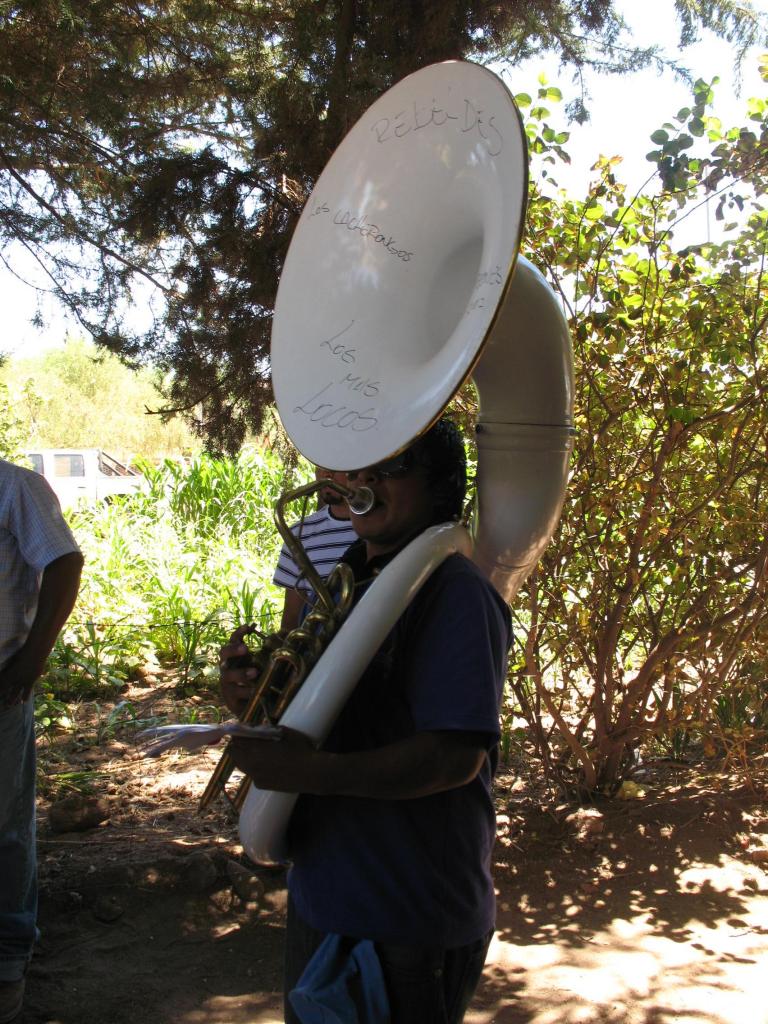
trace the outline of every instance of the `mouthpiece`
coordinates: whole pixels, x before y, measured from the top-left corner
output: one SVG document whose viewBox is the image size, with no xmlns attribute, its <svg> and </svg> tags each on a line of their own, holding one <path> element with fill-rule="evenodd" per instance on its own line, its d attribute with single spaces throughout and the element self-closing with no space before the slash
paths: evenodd
<svg viewBox="0 0 768 1024">
<path fill-rule="evenodd" d="M 375 497 L 370 488 L 364 486 L 355 489 L 351 496 L 345 499 L 352 514 L 357 515 L 363 515 L 367 513 L 372 509 L 375 502 Z"/>
</svg>

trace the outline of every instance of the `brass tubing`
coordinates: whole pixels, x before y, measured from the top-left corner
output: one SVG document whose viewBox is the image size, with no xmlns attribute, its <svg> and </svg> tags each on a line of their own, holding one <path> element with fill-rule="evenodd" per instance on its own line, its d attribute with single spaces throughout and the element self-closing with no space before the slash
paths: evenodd
<svg viewBox="0 0 768 1024">
<path fill-rule="evenodd" d="M 276 706 L 272 711 L 270 718 L 279 719 L 306 677 L 306 665 L 301 657 L 296 655 L 288 656 L 292 652 L 276 652 L 275 659 L 288 666 L 292 669 L 284 686 Z M 238 785 L 231 803 L 234 810 L 238 812 L 241 810 L 251 783 L 251 779 L 244 775 Z"/>
<path fill-rule="evenodd" d="M 239 720 L 245 724 L 276 723 L 305 679 L 310 669 L 319 658 L 348 612 L 353 599 L 354 582 L 351 568 L 342 562 L 336 566 L 325 582 L 320 578 L 300 542 L 287 526 L 284 510 L 292 502 L 326 487 L 332 487 L 347 498 L 354 498 L 359 492 L 330 480 L 322 479 L 287 492 L 279 499 L 275 511 L 275 521 L 279 531 L 292 553 L 301 572 L 318 595 L 318 602 L 305 618 L 301 626 L 293 630 L 284 638 L 277 634 L 268 635 L 255 658 L 267 654 L 269 659 L 257 680 L 254 693 Z M 235 769 L 227 744 L 199 802 L 199 811 L 205 810 L 222 791 Z M 246 776 L 241 781 L 231 802 L 236 810 L 242 806 L 250 781 Z"/>
<path fill-rule="evenodd" d="M 331 614 L 334 609 L 334 602 L 327 582 L 322 580 L 298 539 L 294 535 L 285 519 L 285 508 L 294 501 L 318 492 L 322 489 L 331 489 L 336 491 L 346 499 L 354 499 L 364 488 L 356 490 L 330 479 L 323 478 L 287 492 L 281 496 L 275 507 L 274 520 L 278 531 L 291 552 L 302 575 L 312 587 L 325 609 Z"/>
<path fill-rule="evenodd" d="M 215 798 L 223 791 L 228 780 L 236 767 L 230 755 L 228 743 L 219 760 L 200 799 L 198 807 L 199 812 L 206 809 Z M 250 724 L 254 724 L 261 705 L 262 698 L 278 666 L 273 655 L 258 682 L 254 693 L 248 705 L 238 720 Z"/>
</svg>

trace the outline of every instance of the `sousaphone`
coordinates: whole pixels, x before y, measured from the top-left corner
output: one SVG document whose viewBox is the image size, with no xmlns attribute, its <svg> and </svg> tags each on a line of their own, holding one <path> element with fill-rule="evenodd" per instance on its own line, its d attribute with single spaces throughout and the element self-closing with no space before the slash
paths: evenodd
<svg viewBox="0 0 768 1024">
<path fill-rule="evenodd" d="M 385 568 L 340 629 L 280 720 L 321 744 L 361 673 L 419 587 L 447 555 L 459 550 L 475 560 L 507 601 L 511 601 L 551 537 L 562 509 L 572 437 L 572 364 L 569 331 L 559 301 L 540 273 L 518 254 L 523 229 L 528 183 L 526 137 L 515 101 L 499 77 L 476 64 L 454 61 L 428 66 L 404 79 L 375 102 L 346 136 L 320 177 L 297 224 L 280 281 L 272 329 L 272 370 L 275 399 L 286 433 L 309 461 L 334 470 L 365 468 L 399 452 L 432 425 L 471 373 L 479 395 L 477 500 L 471 532 L 454 522 L 431 528 L 417 538 Z M 257 862 L 283 859 L 283 837 L 296 797 L 250 788 L 241 812 L 240 833 L 245 851 Z"/>
</svg>

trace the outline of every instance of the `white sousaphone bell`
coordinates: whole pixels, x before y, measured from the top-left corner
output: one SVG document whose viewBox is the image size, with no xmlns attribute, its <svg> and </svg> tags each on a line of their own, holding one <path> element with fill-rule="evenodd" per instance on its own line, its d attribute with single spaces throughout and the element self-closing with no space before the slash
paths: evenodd
<svg viewBox="0 0 768 1024">
<path fill-rule="evenodd" d="M 285 429 L 298 450 L 313 463 L 336 471 L 370 466 L 401 451 L 432 425 L 471 373 L 479 396 L 477 498 L 471 534 L 453 522 L 428 529 L 390 562 L 345 621 L 280 720 L 322 743 L 367 664 L 427 576 L 449 555 L 458 550 L 474 560 L 508 603 L 512 600 L 549 541 L 563 506 L 572 436 L 573 371 L 569 331 L 559 301 L 541 274 L 519 254 L 527 191 L 527 154 L 524 130 L 512 96 L 499 77 L 477 64 L 452 61 L 422 68 L 389 90 L 368 109 L 342 142 L 318 180 L 298 222 L 280 280 L 272 331 L 272 368 L 275 399 Z M 240 835 L 245 851 L 255 862 L 284 859 L 283 839 L 296 796 L 250 788 L 240 815 Z"/>
</svg>

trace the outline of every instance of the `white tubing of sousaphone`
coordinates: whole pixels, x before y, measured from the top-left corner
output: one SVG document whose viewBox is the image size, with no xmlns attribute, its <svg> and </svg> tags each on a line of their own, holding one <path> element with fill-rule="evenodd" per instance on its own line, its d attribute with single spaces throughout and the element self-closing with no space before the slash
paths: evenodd
<svg viewBox="0 0 768 1024">
<path fill-rule="evenodd" d="M 527 189 L 526 141 L 519 114 L 508 89 L 496 75 L 475 64 L 453 61 L 422 68 L 392 88 L 373 104 L 343 140 L 318 181 L 297 225 L 280 281 L 272 330 L 272 375 L 276 402 L 284 427 L 296 447 L 312 462 L 334 470 L 371 465 L 403 449 L 436 419 L 474 366 L 513 271 L 521 236 Z"/>
<path fill-rule="evenodd" d="M 381 644 L 402 613 L 423 584 L 448 555 L 458 552 L 468 555 L 472 545 L 464 528 L 455 523 L 445 523 L 428 529 L 418 536 L 384 568 L 372 587 L 363 595 L 352 616 L 346 620 L 281 719 L 281 724 L 301 731 L 317 744 L 322 743 L 369 662 L 373 653 Z M 286 858 L 285 831 L 298 795 L 261 790 L 251 785 L 240 815 L 239 834 L 245 853 L 256 862 L 280 861 Z"/>
</svg>

